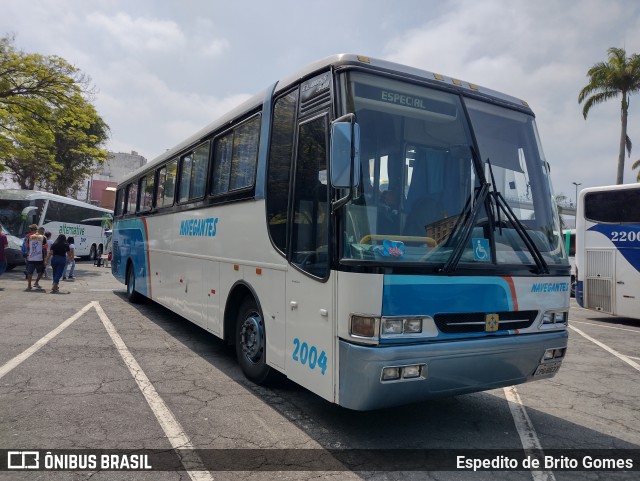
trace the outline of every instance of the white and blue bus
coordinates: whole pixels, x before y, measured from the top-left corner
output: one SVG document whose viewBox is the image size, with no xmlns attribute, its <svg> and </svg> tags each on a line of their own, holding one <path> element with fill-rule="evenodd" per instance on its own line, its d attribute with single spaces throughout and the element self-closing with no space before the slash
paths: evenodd
<svg viewBox="0 0 640 481">
<path fill-rule="evenodd" d="M 42 227 L 51 232 L 53 241 L 59 234 L 74 237 L 76 255 L 93 259 L 100 256 L 103 252 L 106 239 L 105 232 L 111 226 L 113 219 L 113 211 L 73 199 L 41 191 L 13 189 L 0 189 L 0 221 L 13 240 L 8 265 L 9 270 L 19 264 L 24 264 L 24 259 L 20 250 L 22 237 L 29 232 L 29 225 L 34 224 Z"/>
<path fill-rule="evenodd" d="M 317 62 L 280 81 L 125 178 L 117 188 L 113 236 L 112 274 L 126 285 L 129 300 L 152 299 L 233 345 L 245 376 L 259 384 L 283 375 L 335 404 L 357 410 L 365 410 L 490 389 L 554 376 L 566 353 L 570 271 L 549 178 L 532 111 L 525 102 L 471 83 L 388 62 L 355 55 L 338 55 Z"/>
<path fill-rule="evenodd" d="M 581 307 L 615 315 L 640 319 L 640 183 L 598 187 L 584 189 L 579 193 L 576 218 L 576 249 L 577 285 L 576 298 Z"/>
</svg>

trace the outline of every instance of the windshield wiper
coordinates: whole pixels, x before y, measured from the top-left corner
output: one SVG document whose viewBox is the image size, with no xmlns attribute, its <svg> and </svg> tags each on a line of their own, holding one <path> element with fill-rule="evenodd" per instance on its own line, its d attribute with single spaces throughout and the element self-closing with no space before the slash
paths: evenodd
<svg viewBox="0 0 640 481">
<path fill-rule="evenodd" d="M 549 274 L 549 268 L 542 254 L 526 230 L 524 226 L 517 217 L 505 199 L 495 186 L 496 185 L 491 163 L 488 157 L 487 160 L 492 181 L 492 190 L 489 195 L 489 200 L 491 204 L 490 209 L 490 221 L 494 223 L 493 230 L 495 233 L 495 226 L 494 205 L 495 207 L 495 215 L 497 215 L 497 224 L 502 235 L 502 222 L 500 216 L 500 210 L 504 212 L 507 222 L 511 223 L 529 251 L 533 259 L 536 264 L 538 273 L 545 274 Z"/>
<path fill-rule="evenodd" d="M 450 239 L 454 238 L 454 235 L 458 229 L 462 229 L 451 255 L 441 270 L 445 273 L 453 272 L 456 269 L 464 250 L 469 237 L 475 224 L 481 207 L 484 204 L 489 192 L 490 183 L 484 182 L 476 192 L 473 205 L 470 204 L 471 199 L 468 200 L 462 215 L 455 224 Z"/>
<path fill-rule="evenodd" d="M 461 230 L 451 255 L 442 268 L 442 272 L 450 273 L 456 270 L 473 229 L 482 206 L 487 202 L 486 208 L 491 230 L 495 232 L 496 224 L 502 233 L 503 224 L 510 223 L 516 231 L 529 251 L 536 265 L 538 273 L 549 273 L 549 268 L 540 251 L 501 193 L 495 189 L 495 180 L 490 160 L 487 158 L 492 183 L 487 182 L 485 176 L 481 175 L 481 186 L 476 192 L 472 208 L 470 204 L 471 199 L 468 200 L 462 214 L 452 229 L 452 233 L 449 239 L 455 238 L 456 231 Z M 505 214 L 506 222 L 502 223 L 501 211 Z M 471 148 L 475 160 L 477 159 L 475 150 Z M 482 170 L 478 170 L 483 174 Z"/>
</svg>

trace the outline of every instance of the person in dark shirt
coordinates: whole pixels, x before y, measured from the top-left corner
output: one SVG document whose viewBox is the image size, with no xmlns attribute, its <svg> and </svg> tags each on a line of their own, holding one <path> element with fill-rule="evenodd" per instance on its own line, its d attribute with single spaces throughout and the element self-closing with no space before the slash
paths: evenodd
<svg viewBox="0 0 640 481">
<path fill-rule="evenodd" d="M 48 259 L 50 259 L 53 272 L 53 281 L 51 293 L 55 293 L 59 292 L 59 284 L 61 277 L 62 277 L 69 251 L 69 247 L 66 241 L 64 234 L 60 234 L 55 241 L 49 248 Z"/>
</svg>

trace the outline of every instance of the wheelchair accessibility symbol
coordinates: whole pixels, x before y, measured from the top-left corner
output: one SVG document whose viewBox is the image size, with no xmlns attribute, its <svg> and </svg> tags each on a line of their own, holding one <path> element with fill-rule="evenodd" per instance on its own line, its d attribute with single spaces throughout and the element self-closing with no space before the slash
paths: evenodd
<svg viewBox="0 0 640 481">
<path fill-rule="evenodd" d="M 473 238 L 472 241 L 473 246 L 474 258 L 477 261 L 490 261 L 490 255 L 489 240 L 482 238 Z"/>
</svg>

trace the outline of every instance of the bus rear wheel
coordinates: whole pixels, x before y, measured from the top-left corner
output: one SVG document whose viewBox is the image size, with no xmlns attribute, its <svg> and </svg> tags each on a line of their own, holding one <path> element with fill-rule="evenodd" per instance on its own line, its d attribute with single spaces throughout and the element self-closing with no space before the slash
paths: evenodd
<svg viewBox="0 0 640 481">
<path fill-rule="evenodd" d="M 89 258 L 91 261 L 95 261 L 97 252 L 96 247 L 95 245 L 92 245 L 90 249 Z"/>
<path fill-rule="evenodd" d="M 273 369 L 266 364 L 266 335 L 263 317 L 254 299 L 250 298 L 244 300 L 240 308 L 236 324 L 235 343 L 237 359 L 244 374 L 247 378 L 257 384 L 268 384 L 276 378 L 277 374 Z"/>
<path fill-rule="evenodd" d="M 142 300 L 142 295 L 135 290 L 136 282 L 134 265 L 130 264 L 127 269 L 126 287 L 127 297 L 130 303 L 140 303 Z"/>
</svg>

